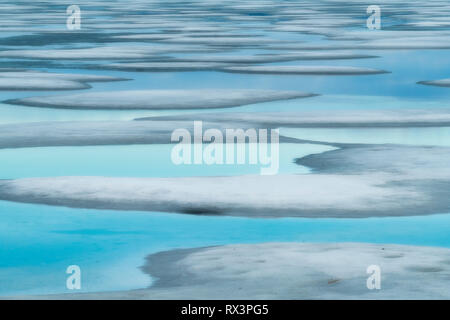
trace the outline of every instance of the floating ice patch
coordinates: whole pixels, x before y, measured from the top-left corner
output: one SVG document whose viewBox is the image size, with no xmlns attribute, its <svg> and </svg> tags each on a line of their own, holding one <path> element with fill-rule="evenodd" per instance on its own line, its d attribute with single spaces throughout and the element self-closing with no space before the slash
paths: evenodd
<svg viewBox="0 0 450 320">
<path fill-rule="evenodd" d="M 205 48 L 188 46 L 172 46 L 142 47 L 144 46 L 136 47 L 116 47 L 107 46 L 102 47 L 75 49 L 56 49 L 20 50 L 5 50 L 0 52 L 0 57 L 9 58 L 37 59 L 52 60 L 56 59 L 63 60 L 83 59 L 92 60 L 115 59 L 149 59 L 158 57 L 158 54 L 171 52 L 209 52 Z"/>
<path fill-rule="evenodd" d="M 261 36 L 261 35 L 242 34 L 225 32 L 225 29 L 221 32 L 202 31 L 200 32 L 189 32 L 181 34 L 177 33 L 160 33 L 138 34 L 132 34 L 115 36 L 111 37 L 114 39 L 129 40 L 163 40 L 172 39 L 175 41 L 180 38 L 184 43 L 183 39 L 188 38 L 198 38 L 202 39 L 207 38 L 209 39 L 214 38 L 229 38 L 227 39 L 236 38 L 251 38 Z"/>
<path fill-rule="evenodd" d="M 225 108 L 271 101 L 311 97 L 315 94 L 292 91 L 245 90 L 204 89 L 206 90 L 157 90 L 127 91 L 101 92 L 91 92 L 82 94 L 78 94 L 54 96 L 45 96 L 16 99 L 5 101 L 6 103 L 38 107 L 79 109 L 109 109 L 113 110 L 128 109 L 195 109 L 218 108 Z"/>
<path fill-rule="evenodd" d="M 450 49 L 450 44 L 448 36 L 444 39 L 441 37 L 428 38 L 422 37 L 414 38 L 410 37 L 412 38 L 397 39 L 381 40 L 377 40 L 363 44 L 356 44 L 354 49 L 377 49 L 381 50 L 386 49 L 394 49 L 398 50 L 407 49 L 413 50 L 414 49 Z"/>
<path fill-rule="evenodd" d="M 450 87 L 450 78 L 448 79 L 435 80 L 429 81 L 421 81 L 417 83 L 419 84 L 432 86 L 445 87 Z"/>
<path fill-rule="evenodd" d="M 434 126 L 431 123 L 429 127 L 409 127 L 405 126 L 401 127 L 372 127 L 362 126 L 358 128 L 338 127 L 340 128 L 280 128 L 280 135 L 302 140 L 315 141 L 334 143 L 346 143 L 375 144 L 394 144 L 444 146 L 450 147 L 450 127 L 446 126 L 442 127 Z"/>
<path fill-rule="evenodd" d="M 331 244 L 311 243 L 274 243 L 242 244 L 167 251 L 149 255 L 143 270 L 158 280 L 146 291 L 149 297 L 161 296 L 176 299 L 182 299 L 188 296 L 194 299 L 258 299 L 262 297 L 269 299 L 433 299 L 449 299 L 450 295 L 447 284 L 447 276 L 450 271 L 450 249 L 415 246 L 356 243 L 335 243 Z M 368 290 L 366 284 L 370 275 L 366 271 L 373 263 L 380 267 L 380 290 Z M 115 296 L 115 298 L 133 297 L 129 291 Z"/>
<path fill-rule="evenodd" d="M 112 64 L 102 65 L 101 68 L 122 70 L 129 71 L 138 71 L 161 72 L 191 71 L 197 71 L 216 70 L 228 65 L 223 63 L 205 62 L 137 62 L 135 63 L 116 63 Z"/>
<path fill-rule="evenodd" d="M 82 82 L 66 80 L 58 79 L 32 78 L 20 78 L 4 77 L 0 77 L 0 90 L 13 91 L 28 91 L 51 90 L 74 90 L 91 88 L 91 86 Z"/>
<path fill-rule="evenodd" d="M 389 39 L 380 39 L 364 42 L 357 42 L 357 43 L 350 41 L 334 42 L 330 41 L 322 43 L 289 44 L 277 44 L 264 49 L 277 50 L 328 50 L 326 51 L 333 50 L 409 50 L 432 49 L 450 49 L 450 44 L 447 42 L 442 40 L 438 37 L 434 39 L 424 38 Z"/>
<path fill-rule="evenodd" d="M 228 46 L 232 47 L 239 46 L 260 46 L 286 42 L 284 41 L 267 38 L 253 37 L 249 38 L 241 37 L 181 37 L 179 38 L 173 38 L 161 41 L 165 43 L 186 44 L 199 44 L 211 46 Z"/>
<path fill-rule="evenodd" d="M 362 145 L 351 147 L 346 147 L 326 153 L 309 155 L 296 160 L 296 163 L 310 167 L 317 172 L 331 174 L 364 174 L 376 172 L 384 172 L 395 176 L 394 178 L 400 185 L 404 179 L 405 184 L 412 188 L 417 187 L 422 188 L 420 180 L 439 180 L 443 187 L 445 185 L 444 180 L 449 185 L 450 169 L 448 165 L 448 161 L 450 154 L 450 148 L 446 147 L 420 146 L 404 146 L 403 145 Z M 434 195 L 436 203 L 434 204 L 439 205 L 439 198 L 444 197 L 449 200 L 448 190 L 435 191 Z M 433 188 L 431 183 L 427 192 L 433 193 L 432 189 L 439 189 L 439 183 L 436 183 Z"/>
<path fill-rule="evenodd" d="M 128 80 L 128 79 L 116 77 L 100 75 L 81 74 L 61 73 L 54 73 L 33 71 L 7 72 L 0 70 L 0 78 L 11 78 L 31 80 L 34 79 L 57 80 L 75 81 L 82 82 L 100 82 L 119 81 Z"/>
<path fill-rule="evenodd" d="M 311 75 L 367 75 L 388 73 L 387 71 L 368 68 L 336 66 L 238 66 L 234 67 L 227 67 L 222 69 L 223 71 L 232 73 L 265 74 L 274 74 Z"/>
<path fill-rule="evenodd" d="M 377 30 L 375 33 L 371 30 L 340 30 L 330 29 L 322 33 L 325 34 L 330 38 L 334 40 L 380 40 L 393 39 L 395 38 L 403 40 L 410 38 L 435 39 L 441 36 L 447 37 L 450 35 L 448 31 L 438 31 L 416 30 Z"/>
<path fill-rule="evenodd" d="M 225 177 L 159 178 L 128 178 L 82 177 L 28 178 L 24 179 L 0 181 L 0 199 L 4 200 L 86 208 L 153 211 L 214 214 L 261 217 L 268 216 L 274 217 L 293 216 L 318 217 L 348 217 L 387 216 L 395 214 L 394 209 L 406 200 L 410 206 L 403 204 L 404 207 L 418 206 L 422 201 L 414 191 L 397 188 L 384 188 L 380 186 L 389 180 L 380 176 L 315 175 L 250 176 Z M 409 211 L 402 214 L 410 215 Z"/>
<path fill-rule="evenodd" d="M 341 110 L 338 112 L 331 110 L 292 112 L 250 112 L 189 114 L 180 116 L 176 115 L 168 116 L 139 118 L 135 120 L 169 120 L 173 121 L 178 120 L 199 120 L 217 122 L 237 122 L 275 127 L 279 126 L 300 127 L 321 127 L 325 128 L 348 127 L 401 127 L 414 126 L 418 127 L 433 126 L 450 126 L 450 111 L 446 109 L 429 109 L 425 110 L 417 109 L 402 109 L 401 111 L 397 110 Z"/>
<path fill-rule="evenodd" d="M 95 48 L 71 49 L 49 49 L 45 50 L 41 49 L 37 50 L 5 50 L 0 52 L 0 57 L 11 58 L 42 59 L 61 59 L 65 60 L 78 59 L 123 59 L 150 58 L 152 55 L 150 50 L 145 50 L 141 48 L 117 47 L 97 47 Z"/>
<path fill-rule="evenodd" d="M 450 171 L 448 167 L 449 148 L 427 147 L 401 147 L 397 146 L 383 147 L 348 147 L 308 156 L 296 162 L 314 168 L 317 174 L 261 176 L 246 175 L 237 177 L 145 178 L 70 177 L 25 179 L 0 181 L 0 199 L 4 200 L 86 208 L 212 214 L 259 217 L 343 217 L 402 216 L 432 214 L 446 211 L 450 203 L 448 192 L 450 185 Z"/>
<path fill-rule="evenodd" d="M 215 55 L 202 56 L 180 57 L 175 59 L 175 61 L 198 62 L 208 62 L 231 63 L 259 63 L 282 62 L 301 60 L 328 60 L 351 59 L 356 59 L 373 58 L 377 56 L 344 52 L 298 52 L 300 53 L 284 54 L 265 54 L 242 56 L 237 55 L 235 56 L 213 56 Z"/>
<path fill-rule="evenodd" d="M 193 121 L 157 121 L 153 122 L 121 121 L 58 121 L 56 122 L 40 122 L 0 125 L 0 148 L 17 148 L 51 146 L 72 146 L 95 145 L 114 145 L 137 144 L 171 143 L 171 136 L 173 131 L 178 128 L 185 128 L 191 132 L 193 131 Z M 236 126 L 230 123 L 211 123 L 203 122 L 205 128 L 218 128 L 221 130 L 228 128 L 235 128 Z M 245 127 L 240 124 L 239 128 Z"/>
<path fill-rule="evenodd" d="M 168 33 L 154 33 L 150 34 L 132 34 L 126 35 L 112 36 L 113 39 L 130 40 L 163 40 L 180 37 L 179 36 L 179 35 Z"/>
</svg>

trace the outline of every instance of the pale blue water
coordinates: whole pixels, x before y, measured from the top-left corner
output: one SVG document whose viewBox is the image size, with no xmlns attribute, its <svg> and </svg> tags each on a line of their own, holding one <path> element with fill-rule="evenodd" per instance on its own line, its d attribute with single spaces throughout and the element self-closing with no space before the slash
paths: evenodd
<svg viewBox="0 0 450 320">
<path fill-rule="evenodd" d="M 249 164 L 248 157 L 243 165 L 226 164 L 222 165 L 208 165 L 204 163 L 196 165 L 181 164 L 176 166 L 171 159 L 172 148 L 176 145 L 162 144 L 150 145 L 100 146 L 29 148 L 11 149 L 0 149 L 0 179 L 13 179 L 31 177 L 71 176 L 108 176 L 131 177 L 169 177 L 192 176 L 222 176 L 252 174 L 259 174 L 261 169 L 268 165 L 254 164 Z M 309 168 L 295 164 L 293 159 L 315 153 L 336 149 L 328 146 L 309 144 L 279 144 L 279 174 L 294 173 L 310 173 Z"/>
</svg>

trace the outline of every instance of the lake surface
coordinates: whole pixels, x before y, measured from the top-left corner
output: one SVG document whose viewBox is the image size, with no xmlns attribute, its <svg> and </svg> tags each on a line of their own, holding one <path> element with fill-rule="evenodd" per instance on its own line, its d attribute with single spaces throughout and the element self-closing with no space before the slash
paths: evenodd
<svg viewBox="0 0 450 320">
<path fill-rule="evenodd" d="M 314 219 L 296 218 L 262 219 L 199 216 L 168 213 L 76 209 L 0 201 L 0 296 L 66 292 L 66 268 L 70 265 L 80 265 L 82 272 L 82 291 L 128 290 L 150 286 L 152 279 L 139 270 L 148 254 L 164 250 L 227 244 L 286 241 L 307 242 L 368 242 L 450 247 L 450 213 L 440 212 L 427 216 L 356 219 Z M 268 63 L 268 65 L 288 65 L 351 66 L 386 70 L 391 73 L 367 76 L 299 76 L 234 74 L 215 71 L 177 72 L 127 72 L 104 70 L 102 64 L 118 62 L 135 62 L 136 59 L 30 59 L 26 57 L 8 58 L 0 57 L 0 67 L 10 67 L 62 73 L 82 73 L 123 77 L 130 81 L 91 84 L 92 88 L 85 91 L 0 91 L 0 124 L 52 121 L 127 121 L 142 117 L 212 112 L 269 112 L 327 110 L 332 114 L 345 110 L 407 109 L 450 108 L 450 88 L 417 85 L 418 81 L 450 78 L 448 63 L 449 50 L 354 50 L 350 52 L 379 56 L 368 59 L 300 61 Z M 65 5 L 51 3 L 39 4 L 19 1 L 9 9 L 21 14 L 6 16 L 5 20 L 13 23 L 0 34 L 0 50 L 23 50 L 92 48 L 111 45 L 127 48 L 139 45 L 144 47 L 165 46 L 147 41 L 121 42 L 107 35 L 165 32 L 186 33 L 188 29 L 217 27 L 220 32 L 230 31 L 245 34 L 264 34 L 266 39 L 289 41 L 293 44 L 325 44 L 331 41 L 311 28 L 295 32 L 272 29 L 280 22 L 282 28 L 286 19 L 295 26 L 303 21 L 316 4 L 306 4 L 284 14 L 279 13 L 281 2 L 268 6 L 249 3 L 248 9 L 238 1 L 235 7 L 219 10 L 216 4 L 191 4 L 194 15 L 187 17 L 177 15 L 179 3 L 159 2 L 148 4 L 141 2 L 80 1 L 84 16 L 82 31 L 74 36 L 66 31 Z M 82 176 L 156 177 L 211 176 L 258 174 L 260 167 L 249 165 L 176 166 L 170 160 L 171 145 L 132 145 L 120 146 L 56 147 L 9 149 L 0 149 L 0 179 L 11 179 L 31 177 Z M 5 100 L 44 95 L 54 95 L 101 91 L 164 89 L 204 89 L 208 88 L 290 90 L 320 94 L 310 98 L 252 104 L 232 108 L 208 110 L 132 110 L 122 111 L 37 108 L 5 104 Z M 281 128 L 281 135 L 303 139 L 327 142 L 450 146 L 450 127 L 439 128 L 315 129 Z M 365 7 L 341 8 L 341 3 L 324 3 L 319 8 L 321 14 L 329 13 L 331 21 L 325 31 L 365 30 Z M 334 148 L 313 144 L 280 144 L 280 174 L 309 174 L 308 168 L 294 164 L 294 159 L 315 153 L 325 152 Z M 220 55 L 284 54 L 288 51 L 273 49 L 274 45 L 261 48 L 257 46 L 231 46 L 216 48 Z M 411 28 L 402 24 L 408 22 L 407 13 L 393 7 L 382 26 L 395 31 Z M 359 25 L 333 24 L 336 13 L 361 12 Z M 173 58 L 185 58 L 196 54 L 175 51 L 166 53 Z M 207 13 L 203 18 L 194 13 L 204 9 Z M 311 21 L 323 21 L 317 13 Z M 158 17 L 159 11 L 172 13 Z M 297 13 L 296 21 L 288 20 Z M 136 23 L 143 25 L 135 30 Z"/>
</svg>

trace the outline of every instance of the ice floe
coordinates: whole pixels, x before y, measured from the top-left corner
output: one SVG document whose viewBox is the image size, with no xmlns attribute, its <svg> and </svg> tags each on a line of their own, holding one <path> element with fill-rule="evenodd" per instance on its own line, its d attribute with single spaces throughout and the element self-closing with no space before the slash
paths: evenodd
<svg viewBox="0 0 450 320">
<path fill-rule="evenodd" d="M 149 288 L 140 292 L 122 292 L 102 294 L 111 297 L 128 297 L 182 299 L 187 296 L 198 299 L 433 299 L 448 299 L 450 295 L 447 289 L 447 275 L 450 271 L 450 249 L 440 248 L 384 244 L 348 243 L 262 243 L 219 246 L 206 248 L 182 249 L 157 253 L 149 256 L 143 270 L 156 279 L 156 283 Z M 378 266 L 381 272 L 380 283 L 381 290 L 369 290 L 366 284 L 371 273 L 367 273 L 368 266 Z"/>
<path fill-rule="evenodd" d="M 391 127 L 422 126 L 450 126 L 450 111 L 447 109 L 410 109 L 394 110 L 386 109 L 384 110 L 339 110 L 339 112 L 331 110 L 287 112 L 247 112 L 225 113 L 210 113 L 194 114 L 140 118 L 135 120 L 159 120 L 170 121 L 181 120 L 189 121 L 199 120 L 217 122 L 223 121 L 228 122 L 253 124 L 262 125 L 273 127 L 285 126 L 290 127 L 328 127 L 332 128 L 339 127 Z"/>
<path fill-rule="evenodd" d="M 55 90 L 71 90 L 86 89 L 92 87 L 85 83 L 76 81 L 64 80 L 59 79 L 25 78 L 20 78 L 6 77 L 4 78 L 0 78 L 0 90 L 13 91 L 37 91 L 42 90 L 46 91 Z"/>
<path fill-rule="evenodd" d="M 243 47 L 248 47 L 268 45 L 283 43 L 286 43 L 286 41 L 277 40 L 268 38 L 256 37 L 198 37 L 180 37 L 178 38 L 172 38 L 164 40 L 160 40 L 164 43 L 187 44 L 199 44 L 211 46 L 223 46 L 227 47 L 229 46 L 234 47 L 238 46 Z"/>
<path fill-rule="evenodd" d="M 263 176 L 162 178 L 59 177 L 55 178 L 37 178 L 0 181 L 0 199 L 5 200 L 84 208 L 176 212 L 193 214 L 225 215 L 259 217 L 351 217 L 360 218 L 378 216 L 402 216 L 432 214 L 446 211 L 450 203 L 448 192 L 450 185 L 450 171 L 447 161 L 450 155 L 450 148 L 434 147 L 370 146 L 345 146 L 341 149 L 299 158 L 296 163 L 312 167 L 316 173 L 310 174 Z"/>
<path fill-rule="evenodd" d="M 117 77 L 101 75 L 82 74 L 64 73 L 41 72 L 39 71 L 6 71 L 0 70 L 0 78 L 32 79 L 61 80 L 73 81 L 84 82 L 102 82 L 119 81 L 128 80 L 128 79 Z"/>
<path fill-rule="evenodd" d="M 160 54 L 178 52 L 207 52 L 212 50 L 201 47 L 185 46 L 157 46 L 159 47 L 129 46 L 123 47 L 119 46 L 115 47 L 109 46 L 100 46 L 102 47 L 65 49 L 58 49 L 12 50 L 6 50 L 0 51 L 0 57 L 3 58 L 40 59 L 45 60 L 94 60 L 117 59 L 151 59 L 156 57 Z"/>
<path fill-rule="evenodd" d="M 397 180 L 398 185 L 405 184 L 411 184 L 411 188 L 415 188 L 414 183 L 420 184 L 419 180 L 441 180 L 442 185 L 449 182 L 450 172 L 450 168 L 447 164 L 450 152 L 450 148 L 446 147 L 420 146 L 382 145 L 355 145 L 351 147 L 344 145 L 343 148 L 320 154 L 313 154 L 296 160 L 297 163 L 311 168 L 316 172 L 331 174 L 356 174 L 383 173 L 392 174 L 392 179 Z M 436 205 L 440 205 L 439 194 L 448 196 L 448 190 L 442 190 L 435 193 Z M 431 188 L 426 192 L 431 192 Z"/>
<path fill-rule="evenodd" d="M 174 130 L 178 128 L 184 128 L 192 132 L 194 127 L 193 122 L 177 121 L 157 121 L 153 122 L 121 121 L 57 121 L 55 122 L 44 122 L 24 123 L 0 125 L 0 148 L 18 148 L 31 147 L 64 146 L 111 145 L 171 143 L 171 135 Z M 228 128 L 246 128 L 243 124 L 235 125 L 227 122 L 215 123 L 202 122 L 204 128 L 213 128 L 221 130 Z"/>
<path fill-rule="evenodd" d="M 434 86 L 443 87 L 450 87 L 450 77 L 449 79 L 445 79 L 429 81 L 422 81 L 418 82 L 418 84 Z"/>
<path fill-rule="evenodd" d="M 80 177 L 36 178 L 0 181 L 0 199 L 3 200 L 85 208 L 176 212 L 192 214 L 227 215 L 263 217 L 304 216 L 309 217 L 364 217 L 382 215 L 393 215 L 398 207 L 416 208 L 423 202 L 415 191 L 398 188 L 384 188 L 379 186 L 388 183 L 387 177 L 376 176 L 326 175 L 288 175 L 284 176 L 254 176 L 191 178 L 128 178 Z"/>
<path fill-rule="evenodd" d="M 328 50 L 326 51 L 335 50 L 409 50 L 432 49 L 440 50 L 438 49 L 450 49 L 450 44 L 447 42 L 443 42 L 438 38 L 434 39 L 422 38 L 415 39 L 411 38 L 405 39 L 386 39 L 363 42 L 358 43 L 350 42 L 341 42 L 343 43 L 335 42 L 316 43 L 294 44 L 277 44 L 265 49 L 276 50 Z"/>
<path fill-rule="evenodd" d="M 169 62 L 144 62 L 126 63 L 122 63 L 106 64 L 101 66 L 101 68 L 108 69 L 112 69 L 128 71 L 132 71 L 163 72 L 191 71 L 198 71 L 217 70 L 228 65 L 224 63 L 204 62 Z"/>
<path fill-rule="evenodd" d="M 247 55 L 224 55 L 220 56 L 214 55 L 199 55 L 184 57 L 179 57 L 175 58 L 175 61 L 190 62 L 207 62 L 230 63 L 246 63 L 250 64 L 255 63 L 285 62 L 289 61 L 306 60 L 329 60 L 373 58 L 377 56 L 348 52 L 296 52 L 298 53 L 280 54 L 269 54 Z"/>
<path fill-rule="evenodd" d="M 358 67 L 336 66 L 234 66 L 232 67 L 226 67 L 222 69 L 224 72 L 258 74 L 277 74 L 284 75 L 282 74 L 303 75 L 368 75 L 388 73 L 387 71 L 375 69 Z"/>
<path fill-rule="evenodd" d="M 224 108 L 271 101 L 311 97 L 315 94 L 292 91 L 256 90 L 249 90 L 206 89 L 202 90 L 138 90 L 103 92 L 91 92 L 80 94 L 63 95 L 53 96 L 42 96 L 8 100 L 5 103 L 37 107 L 78 109 L 109 109 L 113 110 L 128 109 L 146 109 L 150 110 L 163 109 L 193 109 Z"/>
<path fill-rule="evenodd" d="M 0 71 L 0 90 L 17 91 L 21 90 L 23 91 L 28 90 L 33 91 L 44 90 L 48 91 L 53 90 L 69 90 L 86 89 L 92 87 L 86 82 L 97 82 L 118 81 L 127 80 L 127 79 L 108 76 L 104 76 L 83 74 L 67 74 L 27 71 Z"/>
</svg>

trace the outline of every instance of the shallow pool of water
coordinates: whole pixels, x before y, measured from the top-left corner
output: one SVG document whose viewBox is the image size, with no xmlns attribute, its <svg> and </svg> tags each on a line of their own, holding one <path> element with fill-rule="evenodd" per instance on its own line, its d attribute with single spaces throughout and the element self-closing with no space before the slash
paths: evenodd
<svg viewBox="0 0 450 320">
<path fill-rule="evenodd" d="M 246 151 L 246 160 L 244 164 L 226 164 L 222 165 L 216 164 L 185 164 L 175 165 L 171 158 L 172 150 L 175 144 L 155 144 L 153 145 L 96 146 L 72 147 L 51 147 L 8 149 L 0 149 L 0 178 L 5 179 L 13 179 L 31 177 L 76 176 L 145 177 L 213 176 L 222 176 L 252 174 L 259 174 L 262 168 L 269 167 L 259 161 L 255 164 L 249 164 L 248 147 Z M 335 149 L 333 147 L 311 144 L 302 144 L 280 143 L 279 148 L 279 168 L 278 173 L 306 173 L 310 172 L 309 168 L 295 164 L 294 159 Z M 270 148 L 267 155 L 271 157 Z M 274 164 L 276 158 L 272 157 Z"/>
</svg>

